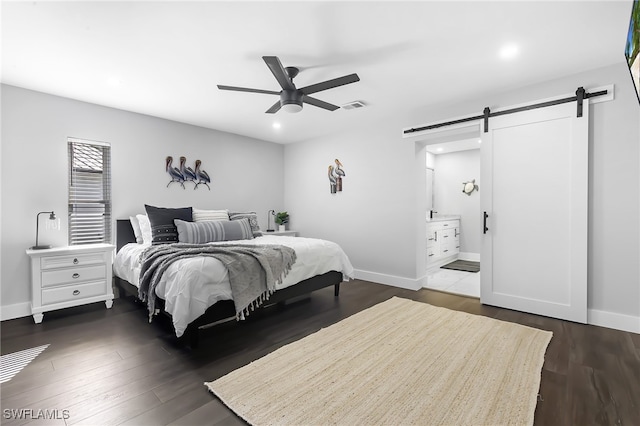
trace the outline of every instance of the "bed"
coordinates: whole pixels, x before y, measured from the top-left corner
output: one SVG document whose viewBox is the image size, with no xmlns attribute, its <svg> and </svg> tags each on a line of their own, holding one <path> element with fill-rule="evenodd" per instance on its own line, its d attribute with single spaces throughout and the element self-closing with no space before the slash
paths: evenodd
<svg viewBox="0 0 640 426">
<path fill-rule="evenodd" d="M 156 298 L 155 311 L 170 317 L 176 337 L 194 347 L 198 345 L 198 337 L 202 326 L 231 319 L 237 316 L 228 277 L 227 268 L 215 258 L 204 256 L 197 256 L 173 261 L 160 277 L 154 291 Z M 353 278 L 353 268 L 347 256 L 336 243 L 318 239 L 265 234 L 249 240 L 208 243 L 217 247 L 240 244 L 249 246 L 262 245 L 273 245 L 289 247 L 295 251 L 296 259 L 287 275 L 276 284 L 276 290 L 258 309 L 298 297 L 329 286 L 334 286 L 334 296 L 339 296 L 340 283 Z M 114 261 L 114 281 L 121 293 L 138 297 L 141 271 L 141 254 L 151 245 L 138 243 L 130 220 L 118 219 L 116 230 L 117 253 Z"/>
</svg>

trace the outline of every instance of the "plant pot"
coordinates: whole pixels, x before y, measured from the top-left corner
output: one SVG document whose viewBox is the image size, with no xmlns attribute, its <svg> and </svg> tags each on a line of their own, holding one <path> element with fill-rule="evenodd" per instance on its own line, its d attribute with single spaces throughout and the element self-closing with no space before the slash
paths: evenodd
<svg viewBox="0 0 640 426">
<path fill-rule="evenodd" d="M 277 229 L 281 232 L 282 232 L 286 231 L 286 225 L 282 224 L 283 225 L 279 225 L 279 229 Z"/>
</svg>

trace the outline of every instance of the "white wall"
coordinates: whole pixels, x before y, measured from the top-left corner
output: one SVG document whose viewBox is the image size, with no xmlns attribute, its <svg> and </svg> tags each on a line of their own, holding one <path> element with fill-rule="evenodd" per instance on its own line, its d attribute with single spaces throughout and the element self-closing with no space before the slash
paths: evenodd
<svg viewBox="0 0 640 426">
<path fill-rule="evenodd" d="M 479 254 L 481 246 L 481 223 L 480 198 L 479 193 L 475 191 L 469 195 L 462 192 L 463 183 L 474 179 L 481 190 L 480 173 L 480 149 L 462 151 L 435 155 L 434 162 L 434 208 L 440 215 L 461 215 L 460 253 L 466 253 Z"/>
<path fill-rule="evenodd" d="M 420 178 L 425 183 L 425 151 L 422 151 L 419 174 L 412 163 L 408 168 L 406 162 L 416 160 L 415 144 L 399 141 L 401 122 L 391 123 L 387 125 L 357 126 L 337 136 L 327 137 L 319 141 L 297 143 L 285 146 L 285 204 L 292 216 L 290 228 L 300 230 L 302 235 L 323 238 L 335 241 L 341 245 L 362 277 L 385 284 L 387 278 L 392 279 L 394 284 L 418 288 L 415 282 L 415 208 L 418 198 L 414 181 Z M 343 193 L 331 194 L 326 170 L 336 157 L 343 163 L 346 175 L 343 181 Z M 423 184 L 422 202 L 426 203 L 425 190 L 427 184 Z M 423 222 L 425 218 L 425 207 L 420 211 Z"/>
<path fill-rule="evenodd" d="M 62 231 L 41 234 L 40 243 L 67 244 L 67 136 L 109 142 L 112 149 L 112 190 L 114 218 L 126 218 L 130 215 L 144 212 L 144 204 L 168 207 L 193 206 L 199 208 L 225 208 L 242 211 L 256 210 L 262 227 L 267 228 L 267 210 L 283 210 L 283 146 L 232 134 L 203 128 L 3 85 L 2 90 L 1 247 L 1 293 L 2 319 L 28 314 L 30 296 L 28 259 L 24 250 L 35 243 L 35 218 L 38 211 L 53 210 L 61 215 Z M 176 159 L 184 154 L 191 165 L 195 159 L 202 159 L 202 167 L 212 177 L 211 192 L 201 185 L 196 191 L 188 187 L 184 190 L 174 183 L 166 189 L 169 178 L 165 170 L 165 158 L 168 154 Z"/>
<path fill-rule="evenodd" d="M 456 117 L 480 114 L 485 106 L 495 109 L 574 92 L 580 86 L 590 88 L 612 84 L 616 87 L 615 101 L 593 104 L 591 111 L 589 192 L 588 303 L 591 322 L 607 326 L 624 327 L 640 332 L 640 271 L 637 264 L 640 254 L 640 193 L 636 186 L 640 180 L 640 109 L 625 63 L 614 65 L 502 93 L 488 93 L 478 99 L 462 99 L 452 103 L 409 112 L 403 120 L 381 117 L 362 123 L 355 114 L 352 127 L 342 134 L 285 147 L 285 203 L 295 221 L 295 228 L 304 234 L 334 239 L 344 246 L 360 277 L 405 287 L 420 288 L 425 269 L 424 258 L 416 253 L 424 253 L 425 215 L 426 184 L 424 179 L 425 151 L 417 139 L 403 139 L 401 129 Z M 325 169 L 336 156 L 343 162 L 346 170 L 345 193 L 330 195 Z"/>
</svg>

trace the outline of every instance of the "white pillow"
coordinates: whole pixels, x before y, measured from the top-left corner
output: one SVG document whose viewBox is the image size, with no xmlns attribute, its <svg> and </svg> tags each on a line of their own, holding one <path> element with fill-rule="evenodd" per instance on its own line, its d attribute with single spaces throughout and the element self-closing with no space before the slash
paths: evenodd
<svg viewBox="0 0 640 426">
<path fill-rule="evenodd" d="M 142 235 L 139 222 L 136 216 L 130 216 L 129 219 L 134 232 L 135 237 L 138 244 L 141 244 L 143 241 Z"/>
<path fill-rule="evenodd" d="M 208 221 L 219 220 L 223 220 L 228 221 L 229 217 L 228 210 L 204 210 L 193 208 L 192 211 L 193 221 L 196 222 Z"/>
<path fill-rule="evenodd" d="M 142 239 L 142 244 L 152 244 L 152 238 L 151 225 L 148 216 L 143 214 L 139 214 L 135 216 L 138 220 L 138 222 L 140 227 Z"/>
</svg>

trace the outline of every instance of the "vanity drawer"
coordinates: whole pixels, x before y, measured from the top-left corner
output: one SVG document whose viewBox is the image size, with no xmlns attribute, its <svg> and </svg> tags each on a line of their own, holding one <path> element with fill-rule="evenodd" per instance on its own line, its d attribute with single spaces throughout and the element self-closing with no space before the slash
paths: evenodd
<svg viewBox="0 0 640 426">
<path fill-rule="evenodd" d="M 66 268 L 70 267 L 100 264 L 106 263 L 103 252 L 96 253 L 81 253 L 72 255 L 54 256 L 41 257 L 41 270 L 45 270 L 59 268 Z"/>
<path fill-rule="evenodd" d="M 106 267 L 103 263 L 102 265 L 53 270 L 42 271 L 42 287 L 47 287 L 66 284 L 70 284 L 78 282 L 83 282 L 107 278 L 106 277 Z"/>
<path fill-rule="evenodd" d="M 85 299 L 89 297 L 104 295 L 105 294 L 106 282 L 104 281 L 93 282 L 45 289 L 42 290 L 42 304 L 45 305 Z"/>
<path fill-rule="evenodd" d="M 457 220 L 451 220 L 449 221 L 443 221 L 437 222 L 435 223 L 436 229 L 444 230 L 451 229 L 455 228 L 459 226 L 459 221 Z"/>
</svg>

